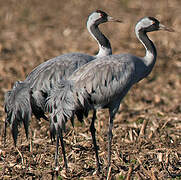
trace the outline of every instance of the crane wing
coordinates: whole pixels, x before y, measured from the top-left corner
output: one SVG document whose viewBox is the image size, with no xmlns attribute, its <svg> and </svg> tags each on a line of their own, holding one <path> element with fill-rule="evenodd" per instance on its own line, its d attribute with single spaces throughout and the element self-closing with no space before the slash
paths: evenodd
<svg viewBox="0 0 181 180">
<path fill-rule="evenodd" d="M 55 84 L 61 80 L 61 79 L 65 79 L 69 76 L 79 67 L 93 59 L 94 59 L 94 56 L 78 53 L 68 53 L 70 54 L 65 54 L 49 60 L 41 64 L 34 69 L 27 77 L 25 81 L 29 83 L 31 88 L 31 97 L 32 111 L 33 113 L 38 119 L 42 117 L 42 118 L 46 119 L 46 115 L 45 117 L 44 112 L 45 106 L 44 108 L 45 103 L 45 99 L 47 96 L 47 94 L 50 89 L 51 84 Z"/>
<path fill-rule="evenodd" d="M 42 87 L 46 87 L 47 83 L 49 84 L 49 81 L 58 81 L 63 78 L 65 79 L 71 75 L 76 69 L 90 61 L 96 57 L 79 53 L 68 53 L 70 54 L 65 54 L 49 60 L 41 64 L 34 69 L 27 77 L 25 81 L 30 83 L 31 87 L 32 88 L 40 90 Z"/>
<path fill-rule="evenodd" d="M 111 101 L 111 99 L 117 97 L 121 98 L 123 93 L 124 94 L 130 88 L 134 81 L 134 77 L 135 69 L 134 63 L 128 59 L 125 60 L 124 56 L 118 59 L 117 56 L 108 56 L 110 57 L 103 58 L 99 60 L 93 61 L 82 67 L 74 73 L 73 74 L 73 75 L 68 79 L 76 81 L 75 86 L 79 89 L 83 89 L 89 94 L 91 98 L 90 98 L 92 102 L 94 105 L 105 104 Z"/>
</svg>

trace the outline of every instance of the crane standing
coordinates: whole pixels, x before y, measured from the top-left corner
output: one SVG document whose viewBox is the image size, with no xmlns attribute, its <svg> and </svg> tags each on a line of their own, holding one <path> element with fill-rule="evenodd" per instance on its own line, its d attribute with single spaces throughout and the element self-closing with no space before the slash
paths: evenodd
<svg viewBox="0 0 181 180">
<path fill-rule="evenodd" d="M 149 75 L 153 68 L 156 61 L 157 52 L 153 42 L 148 38 L 147 33 L 148 32 L 160 30 L 172 31 L 172 29 L 167 28 L 156 19 L 152 17 L 144 17 L 135 25 L 135 32 L 138 39 L 144 46 L 146 50 L 146 55 L 143 57 L 139 57 L 129 54 L 125 54 L 111 55 L 99 58 L 84 65 L 74 72 L 67 80 L 61 81 L 52 88 L 47 99 L 47 108 L 50 113 L 51 120 L 54 124 L 57 137 L 57 144 L 55 160 L 55 166 L 58 167 L 58 154 L 59 138 L 60 138 L 64 160 L 65 167 L 67 167 L 67 163 L 63 141 L 62 132 L 65 128 L 67 119 L 71 119 L 73 122 L 74 113 L 82 111 L 86 116 L 90 110 L 93 110 L 93 116 L 90 128 L 96 157 L 97 169 L 100 172 L 100 166 L 96 141 L 94 124 L 96 117 L 96 109 L 108 108 L 109 112 L 108 144 L 108 170 L 111 164 L 111 149 L 113 121 L 115 115 L 119 108 L 121 101 L 133 85 Z"/>
<path fill-rule="evenodd" d="M 93 56 L 81 53 L 70 53 L 59 56 L 49 60 L 43 63 L 38 66 L 28 75 L 24 81 L 16 81 L 12 89 L 5 94 L 5 99 L 4 103 L 5 111 L 7 115 L 5 122 L 4 142 L 6 138 L 6 127 L 9 122 L 11 129 L 12 134 L 14 141 L 16 147 L 16 145 L 18 130 L 18 125 L 23 122 L 25 130 L 26 136 L 28 139 L 28 128 L 32 112 L 37 119 L 43 118 L 46 120 L 48 120 L 44 113 L 45 113 L 45 100 L 47 93 L 50 88 L 49 83 L 50 80 L 55 83 L 55 82 L 60 80 L 60 79 L 69 77 L 76 69 L 98 57 L 100 57 L 112 54 L 111 46 L 109 41 L 100 31 L 98 27 L 99 24 L 107 22 L 122 22 L 116 19 L 115 19 L 104 12 L 100 10 L 98 10 L 90 14 L 87 21 L 87 29 L 97 42 L 99 46 L 99 51 L 97 55 Z M 54 136 L 54 127 L 51 122 L 50 128 L 50 132 L 51 140 Z"/>
</svg>

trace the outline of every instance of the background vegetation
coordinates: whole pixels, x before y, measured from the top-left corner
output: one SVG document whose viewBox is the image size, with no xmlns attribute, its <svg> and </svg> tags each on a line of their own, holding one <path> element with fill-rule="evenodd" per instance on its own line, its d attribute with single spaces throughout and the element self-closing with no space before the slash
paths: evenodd
<svg viewBox="0 0 181 180">
<path fill-rule="evenodd" d="M 4 149 L 2 137 L 5 114 L 3 108 L 4 93 L 11 88 L 13 83 L 17 80 L 24 80 L 26 76 L 34 67 L 47 60 L 58 55 L 70 52 L 81 52 L 89 54 L 96 54 L 98 47 L 93 38 L 91 38 L 86 28 L 86 21 L 89 14 L 96 9 L 100 9 L 112 16 L 123 20 L 124 24 L 109 23 L 101 25 L 100 28 L 106 35 L 110 39 L 114 54 L 123 53 L 130 53 L 140 56 L 144 56 L 145 50 L 135 37 L 134 30 L 135 23 L 141 18 L 145 16 L 153 16 L 157 18 L 164 24 L 175 29 L 176 33 L 162 32 L 164 31 L 150 33 L 149 35 L 157 47 L 158 55 L 157 62 L 151 75 L 132 88 L 122 103 L 119 111 L 114 122 L 113 139 L 112 172 L 109 177 L 111 179 L 177 179 L 181 178 L 181 62 L 181 17 L 180 8 L 181 2 L 178 0 L 154 0 L 150 1 L 140 0 L 104 0 L 100 1 L 94 0 L 45 0 L 41 1 L 33 0 L 0 0 L 0 96 L 0 178 L 5 179 L 46 179 L 55 178 L 53 169 L 54 167 L 54 160 L 55 144 L 52 145 L 49 138 L 49 123 L 42 121 L 38 122 L 33 116 L 30 131 L 31 149 L 25 137 L 23 128 L 20 128 L 20 133 L 18 141 L 18 147 L 23 157 L 23 163 L 20 155 L 14 147 L 9 128 L 6 147 Z M 68 124 L 68 128 L 64 138 L 66 145 L 66 149 L 70 170 L 68 174 L 62 168 L 59 174 L 59 179 L 98 179 L 105 178 L 107 159 L 107 139 L 108 115 L 106 110 L 101 110 L 98 114 L 98 119 L 96 122 L 97 136 L 99 148 L 99 152 L 102 164 L 102 174 L 98 177 L 95 172 L 96 168 L 95 158 L 89 128 L 90 118 L 87 119 L 84 124 L 77 123 L 74 129 Z M 60 166 L 64 165 L 60 157 Z"/>
</svg>

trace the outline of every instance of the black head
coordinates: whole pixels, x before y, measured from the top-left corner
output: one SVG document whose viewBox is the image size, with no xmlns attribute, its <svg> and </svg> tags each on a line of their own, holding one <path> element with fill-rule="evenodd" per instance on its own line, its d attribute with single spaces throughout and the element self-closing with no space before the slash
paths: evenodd
<svg viewBox="0 0 181 180">
<path fill-rule="evenodd" d="M 159 30 L 174 31 L 171 29 L 166 27 L 157 20 L 156 18 L 152 17 L 146 17 L 142 18 L 139 22 L 138 20 L 138 23 L 136 24 L 135 31 L 139 32 L 138 31 L 150 32 Z"/>
<path fill-rule="evenodd" d="M 101 18 L 107 21 L 108 15 L 108 14 L 101 10 L 98 10 L 94 12 L 98 13 Z"/>
<path fill-rule="evenodd" d="M 95 11 L 89 15 L 87 23 L 95 24 L 98 25 L 102 23 L 109 22 L 107 21 L 118 22 L 123 22 L 117 19 L 114 19 L 114 18 L 108 15 L 108 14 L 101 10 L 97 10 Z"/>
<path fill-rule="evenodd" d="M 148 17 L 148 18 L 150 21 L 151 25 L 146 28 L 145 29 L 146 32 L 156 31 L 160 29 L 160 25 L 159 27 L 160 23 L 157 19 L 156 19 L 153 17 Z"/>
</svg>

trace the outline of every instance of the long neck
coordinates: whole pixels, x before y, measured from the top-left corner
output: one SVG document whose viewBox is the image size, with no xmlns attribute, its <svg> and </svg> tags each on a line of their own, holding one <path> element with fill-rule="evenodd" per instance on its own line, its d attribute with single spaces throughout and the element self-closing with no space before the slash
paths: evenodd
<svg viewBox="0 0 181 180">
<path fill-rule="evenodd" d="M 136 34 L 138 38 L 144 46 L 146 50 L 146 54 L 144 58 L 143 59 L 144 62 L 146 66 L 151 68 L 150 70 L 152 69 L 156 61 L 157 53 L 156 49 L 153 43 L 148 37 L 145 31 L 138 31 Z"/>
<path fill-rule="evenodd" d="M 99 46 L 99 51 L 97 55 L 96 56 L 96 57 L 100 57 L 110 55 L 112 54 L 112 51 L 111 46 L 109 41 L 100 31 L 98 27 L 98 25 L 92 24 L 90 26 L 88 22 L 87 27 L 87 28 L 90 33 L 97 42 Z"/>
</svg>

